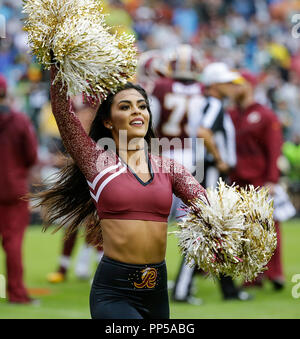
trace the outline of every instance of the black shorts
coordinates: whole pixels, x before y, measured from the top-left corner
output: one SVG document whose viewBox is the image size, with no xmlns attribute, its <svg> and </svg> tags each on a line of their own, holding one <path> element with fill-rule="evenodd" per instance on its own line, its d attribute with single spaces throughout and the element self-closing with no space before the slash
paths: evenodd
<svg viewBox="0 0 300 339">
<path fill-rule="evenodd" d="M 90 311 L 93 319 L 169 319 L 169 305 L 167 283 L 167 271 L 165 261 L 157 264 L 149 264 L 141 265 L 121 263 L 105 256 L 103 256 L 95 274 L 90 295 Z"/>
</svg>

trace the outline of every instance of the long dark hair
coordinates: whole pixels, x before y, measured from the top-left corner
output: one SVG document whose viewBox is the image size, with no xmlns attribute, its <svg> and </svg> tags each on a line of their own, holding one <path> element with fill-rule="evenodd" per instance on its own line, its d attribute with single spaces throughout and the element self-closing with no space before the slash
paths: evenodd
<svg viewBox="0 0 300 339">
<path fill-rule="evenodd" d="M 54 233 L 63 227 L 66 227 L 65 238 L 67 238 L 82 225 L 85 229 L 86 238 L 87 242 L 94 245 L 98 245 L 102 243 L 102 235 L 100 221 L 94 204 L 90 195 L 88 185 L 84 176 L 75 162 L 68 158 L 67 164 L 60 171 L 54 183 L 46 190 L 32 196 L 38 200 L 37 205 L 43 208 L 44 231 L 53 224 L 59 225 L 54 229 Z M 120 86 L 114 93 L 109 94 L 99 107 L 90 128 L 89 136 L 96 142 L 101 138 L 112 138 L 111 131 L 104 126 L 104 121 L 110 118 L 111 108 L 113 101 L 115 95 L 123 90 L 134 89 L 140 93 L 144 98 L 150 115 L 148 130 L 144 138 L 148 145 L 149 152 L 151 149 L 151 138 L 155 137 L 152 127 L 152 117 L 148 97 L 146 92 L 141 86 L 127 82 L 124 86 Z"/>
</svg>

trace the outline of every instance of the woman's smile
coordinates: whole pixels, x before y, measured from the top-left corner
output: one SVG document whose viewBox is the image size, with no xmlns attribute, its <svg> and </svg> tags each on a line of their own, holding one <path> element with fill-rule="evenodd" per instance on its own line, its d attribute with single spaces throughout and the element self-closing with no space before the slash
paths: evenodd
<svg viewBox="0 0 300 339">
<path fill-rule="evenodd" d="M 137 118 L 133 118 L 135 119 L 131 120 L 130 125 L 136 127 L 142 127 L 144 124 L 144 119 L 139 117 Z"/>
</svg>

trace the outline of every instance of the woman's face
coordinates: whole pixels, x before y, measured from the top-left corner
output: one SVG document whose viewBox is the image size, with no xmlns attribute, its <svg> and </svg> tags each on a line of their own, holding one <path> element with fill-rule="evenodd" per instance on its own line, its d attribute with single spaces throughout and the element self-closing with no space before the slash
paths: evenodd
<svg viewBox="0 0 300 339">
<path fill-rule="evenodd" d="M 105 126 L 111 130 L 113 138 L 117 143 L 119 140 L 119 131 L 126 131 L 127 135 L 127 142 L 134 138 L 144 138 L 148 130 L 150 116 L 145 99 L 137 90 L 133 89 L 128 89 L 120 92 L 115 95 L 112 103 L 110 119 L 105 122 Z"/>
</svg>

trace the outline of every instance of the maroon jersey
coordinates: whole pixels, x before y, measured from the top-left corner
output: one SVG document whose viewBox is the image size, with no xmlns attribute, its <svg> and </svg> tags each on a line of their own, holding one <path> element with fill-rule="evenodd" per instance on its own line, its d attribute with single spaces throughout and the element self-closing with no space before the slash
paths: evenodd
<svg viewBox="0 0 300 339">
<path fill-rule="evenodd" d="M 231 116 L 236 129 L 237 164 L 232 173 L 232 180 L 240 185 L 251 184 L 255 186 L 261 186 L 268 182 L 276 183 L 279 178 L 279 170 L 277 165 L 277 161 L 281 153 L 282 139 L 282 133 L 280 123 L 274 112 L 265 106 L 258 103 L 252 103 L 245 111 L 240 111 L 236 109 L 229 112 Z"/>
<path fill-rule="evenodd" d="M 37 159 L 37 139 L 32 125 L 29 119 L 23 114 L 10 111 L 8 107 L 6 107 L 6 111 L 0 113 L 0 159 L 1 163 L 0 170 L 0 204 L 12 204 L 28 193 L 28 177 L 30 168 L 34 165 Z"/>
<path fill-rule="evenodd" d="M 182 140 L 190 136 L 189 125 L 189 119 L 200 114 L 202 106 L 205 100 L 202 94 L 202 87 L 200 83 L 194 82 L 185 83 L 180 81 L 169 78 L 161 78 L 156 81 L 152 94 L 154 105 L 154 114 L 158 115 L 155 126 L 157 137 L 166 137 L 170 139 L 176 137 Z"/>
</svg>

